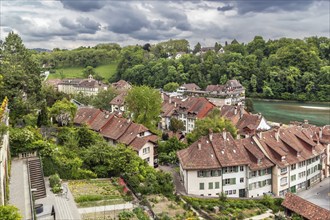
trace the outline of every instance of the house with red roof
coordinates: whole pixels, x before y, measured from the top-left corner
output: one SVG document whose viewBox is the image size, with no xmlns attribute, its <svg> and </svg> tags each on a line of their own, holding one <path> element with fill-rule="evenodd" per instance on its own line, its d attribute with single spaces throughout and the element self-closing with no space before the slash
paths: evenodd
<svg viewBox="0 0 330 220">
<path fill-rule="evenodd" d="M 188 98 L 183 100 L 178 104 L 173 113 L 173 117 L 174 117 L 182 121 L 185 126 L 185 131 L 182 132 L 186 133 L 189 133 L 193 131 L 195 127 L 195 122 L 197 119 L 201 119 L 207 116 L 215 107 L 215 105 L 209 101 L 204 97 L 190 97 Z"/>
<path fill-rule="evenodd" d="M 122 113 L 126 111 L 125 102 L 125 98 L 127 94 L 126 92 L 121 92 L 123 93 L 118 94 L 116 97 L 111 100 L 109 104 L 111 107 L 111 112 L 118 112 Z"/>
<path fill-rule="evenodd" d="M 120 115 L 116 115 L 116 114 L 105 111 L 99 109 L 87 107 L 79 108 L 74 119 L 74 123 L 77 125 L 86 125 L 91 129 L 95 131 L 100 133 L 111 145 L 115 145 L 120 143 L 130 147 L 144 160 L 152 167 L 156 161 L 157 163 L 157 152 L 156 148 L 158 137 L 154 134 L 147 128 L 141 124 L 137 124 L 128 119 L 124 118 Z"/>
</svg>

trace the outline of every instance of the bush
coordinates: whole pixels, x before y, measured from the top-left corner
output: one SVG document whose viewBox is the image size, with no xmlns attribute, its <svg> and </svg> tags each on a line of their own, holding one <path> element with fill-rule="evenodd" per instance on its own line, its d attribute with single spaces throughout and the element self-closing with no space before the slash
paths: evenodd
<svg viewBox="0 0 330 220">
<path fill-rule="evenodd" d="M 74 200 L 78 203 L 93 201 L 97 201 L 102 200 L 103 197 L 100 195 L 83 195 L 78 197 Z"/>
<path fill-rule="evenodd" d="M 61 180 L 60 179 L 59 175 L 57 173 L 55 174 L 50 176 L 49 179 L 50 187 L 52 188 L 56 186 L 60 185 Z"/>
</svg>

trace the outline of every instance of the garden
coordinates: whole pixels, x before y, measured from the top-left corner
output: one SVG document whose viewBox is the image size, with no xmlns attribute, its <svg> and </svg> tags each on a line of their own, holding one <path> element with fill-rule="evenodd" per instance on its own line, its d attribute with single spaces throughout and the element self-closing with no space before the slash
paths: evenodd
<svg viewBox="0 0 330 220">
<path fill-rule="evenodd" d="M 69 186 L 70 190 L 73 195 L 74 199 L 77 204 L 78 208 L 86 207 L 90 207 L 110 205 L 125 203 L 125 202 L 132 201 L 133 199 L 132 195 L 125 185 L 120 184 L 120 178 L 113 178 L 111 179 L 102 179 L 80 180 L 75 180 L 69 181 Z"/>
<path fill-rule="evenodd" d="M 195 198 L 184 196 L 183 199 L 190 205 L 197 210 L 201 211 L 213 219 L 219 219 L 223 220 L 228 219 L 243 219 L 258 215 L 265 213 L 270 208 L 274 214 L 282 210 L 280 205 L 283 199 L 277 198 L 273 198 L 269 196 L 265 196 L 261 199 L 229 199 L 224 195 L 220 195 L 219 199 L 209 199 Z"/>
</svg>

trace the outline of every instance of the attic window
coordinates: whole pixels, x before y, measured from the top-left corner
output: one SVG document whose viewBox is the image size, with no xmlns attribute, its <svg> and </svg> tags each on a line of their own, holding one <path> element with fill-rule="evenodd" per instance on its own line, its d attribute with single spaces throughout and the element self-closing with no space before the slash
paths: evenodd
<svg viewBox="0 0 330 220">
<path fill-rule="evenodd" d="M 233 149 L 233 152 L 236 153 L 236 151 L 237 150 Z"/>
<path fill-rule="evenodd" d="M 281 161 L 283 161 L 287 159 L 285 158 L 287 157 L 283 156 L 281 157 Z"/>
<path fill-rule="evenodd" d="M 222 149 L 221 153 L 224 154 L 224 151 Z"/>
</svg>

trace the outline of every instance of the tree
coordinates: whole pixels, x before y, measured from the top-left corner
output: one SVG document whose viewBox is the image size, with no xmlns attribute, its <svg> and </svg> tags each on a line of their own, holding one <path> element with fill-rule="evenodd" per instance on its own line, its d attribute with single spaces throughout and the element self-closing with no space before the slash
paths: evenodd
<svg viewBox="0 0 330 220">
<path fill-rule="evenodd" d="M 252 99 L 248 98 L 246 99 L 245 100 L 245 107 L 246 111 L 251 112 L 255 111 L 254 110 L 254 108 Z"/>
<path fill-rule="evenodd" d="M 125 100 L 126 102 L 128 111 L 133 115 L 133 119 L 136 123 L 140 123 L 144 125 L 150 129 L 154 129 L 159 121 L 160 120 L 159 116 L 161 112 L 161 95 L 158 91 L 147 86 L 135 86 L 129 91 Z"/>
<path fill-rule="evenodd" d="M 55 103 L 50 109 L 50 113 L 51 117 L 56 120 L 59 126 L 65 126 L 72 122 L 77 110 L 77 107 L 72 103 L 65 98 L 63 100 L 59 100 L 55 102 Z"/>
<path fill-rule="evenodd" d="M 201 51 L 201 44 L 198 42 L 195 46 L 193 52 L 195 54 Z"/>
<path fill-rule="evenodd" d="M 17 34 L 10 32 L 3 42 L 0 43 L 0 51 L 1 63 L 0 74 L 3 78 L 0 87 L 0 100 L 2 100 L 6 95 L 10 101 L 8 106 L 11 110 L 11 120 L 15 120 L 23 115 L 30 113 L 37 105 L 40 99 L 41 83 L 40 69 L 38 63 L 35 58 L 28 49 L 26 49 L 21 39 Z M 27 109 L 24 107 L 30 107 Z"/>
<path fill-rule="evenodd" d="M 195 129 L 190 133 L 187 136 L 187 140 L 189 144 L 190 144 L 196 141 L 202 136 L 208 135 L 210 130 L 212 130 L 212 132 L 217 133 L 221 132 L 225 129 L 226 131 L 230 132 L 233 137 L 236 138 L 237 134 L 237 130 L 230 120 L 228 120 L 222 117 L 216 116 L 212 117 L 207 117 L 196 121 L 195 125 Z"/>
<path fill-rule="evenodd" d="M 18 220 L 22 219 L 22 217 L 19 212 L 19 209 L 16 207 L 12 205 L 3 205 L 5 206 L 0 206 L 0 219 L 5 220 Z"/>
<path fill-rule="evenodd" d="M 163 89 L 165 89 L 163 90 L 169 92 L 173 92 L 175 91 L 179 88 L 179 84 L 175 82 L 170 82 L 166 84 Z"/>
<path fill-rule="evenodd" d="M 176 152 L 187 147 L 186 143 L 180 142 L 176 137 L 172 137 L 174 138 L 170 138 L 168 141 L 160 142 L 159 145 L 158 150 L 160 163 L 171 163 L 173 164 L 179 161 L 176 155 Z"/>
<path fill-rule="evenodd" d="M 93 97 L 91 103 L 94 107 L 107 110 L 111 110 L 110 101 L 116 97 L 117 95 L 117 94 L 114 88 L 110 87 L 106 90 L 101 90 L 97 95 Z"/>
<path fill-rule="evenodd" d="M 87 78 L 91 75 L 92 76 L 96 75 L 95 69 L 91 66 L 87 66 L 83 71 L 83 75 L 86 79 Z"/>
<path fill-rule="evenodd" d="M 39 127 L 43 126 L 47 126 L 49 123 L 48 109 L 47 108 L 46 103 L 43 103 L 41 107 L 41 109 L 38 114 L 37 122 L 37 126 Z"/>
<path fill-rule="evenodd" d="M 182 121 L 175 118 L 171 118 L 170 123 L 169 129 L 174 132 L 185 130 L 185 127 L 183 122 Z"/>
</svg>

